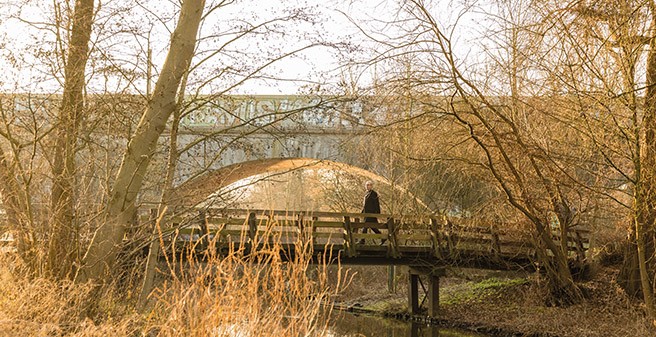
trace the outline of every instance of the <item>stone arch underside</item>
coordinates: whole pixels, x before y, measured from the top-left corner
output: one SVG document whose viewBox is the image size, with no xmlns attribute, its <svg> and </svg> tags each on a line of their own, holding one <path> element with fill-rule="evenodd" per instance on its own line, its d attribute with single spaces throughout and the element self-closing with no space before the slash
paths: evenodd
<svg viewBox="0 0 656 337">
<path fill-rule="evenodd" d="M 276 173 L 308 168 L 317 168 L 328 167 L 345 170 L 373 181 L 389 184 L 388 180 L 384 177 L 358 167 L 333 161 L 308 158 L 272 158 L 249 161 L 230 165 L 217 170 L 209 171 L 176 187 L 172 192 L 169 202 L 169 206 L 174 207 L 179 207 L 183 206 L 190 207 L 198 205 L 220 189 L 240 180 L 264 173 Z"/>
</svg>

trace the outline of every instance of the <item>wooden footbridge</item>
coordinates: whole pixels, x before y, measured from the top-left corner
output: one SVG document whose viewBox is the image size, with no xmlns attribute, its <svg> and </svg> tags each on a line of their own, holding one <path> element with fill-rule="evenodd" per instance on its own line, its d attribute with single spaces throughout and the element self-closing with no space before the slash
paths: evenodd
<svg viewBox="0 0 656 337">
<path fill-rule="evenodd" d="M 302 249 L 305 254 L 310 250 L 314 261 L 338 261 L 343 264 L 386 265 L 406 265 L 410 267 L 409 307 L 413 313 L 418 312 L 420 304 L 418 300 L 420 275 L 429 276 L 428 289 L 423 289 L 428 299 L 429 315 L 437 316 L 439 279 L 446 266 L 468 267 L 503 270 L 534 268 L 536 251 L 535 242 L 525 231 L 505 229 L 498 226 L 475 226 L 429 216 L 397 217 L 387 214 L 340 213 L 330 212 L 299 212 L 267 210 L 218 209 L 206 209 L 184 217 L 173 217 L 160 224 L 170 244 L 179 247 L 193 247 L 197 252 L 211 248 L 220 253 L 239 247 L 249 249 L 267 245 L 279 248 L 281 258 L 292 260 Z M 567 240 L 568 255 L 573 261 L 584 262 L 589 244 L 589 232 L 585 230 L 574 230 L 569 233 Z M 364 229 L 375 228 L 381 233 L 363 233 Z M 363 222 L 365 217 L 376 218 L 378 222 Z M 151 222 L 156 218 L 156 211 L 152 211 Z M 556 234 L 555 239 L 560 247 L 560 239 Z"/>
</svg>

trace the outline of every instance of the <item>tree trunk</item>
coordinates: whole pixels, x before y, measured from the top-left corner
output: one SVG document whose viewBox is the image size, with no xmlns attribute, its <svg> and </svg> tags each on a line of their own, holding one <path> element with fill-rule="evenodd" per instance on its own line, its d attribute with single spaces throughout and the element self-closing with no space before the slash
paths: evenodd
<svg viewBox="0 0 656 337">
<path fill-rule="evenodd" d="M 83 93 L 85 81 L 85 69 L 88 58 L 90 37 L 93 18 L 94 0 L 76 0 L 70 43 L 65 69 L 65 80 L 62 104 L 60 108 L 53 169 L 52 206 L 52 214 L 51 233 L 49 243 L 47 271 L 55 278 L 62 278 L 72 275 L 74 262 L 78 254 L 78 232 L 74 212 L 75 165 L 78 128 L 83 115 L 84 105 Z"/>
<path fill-rule="evenodd" d="M 647 71 L 646 78 L 647 88 L 645 97 L 644 134 L 644 145 L 640 154 L 640 162 L 634 202 L 634 210 L 638 212 L 635 217 L 635 234 L 637 247 L 638 267 L 640 271 L 641 286 L 647 314 L 652 321 L 656 321 L 656 310 L 654 303 L 653 275 L 655 268 L 653 260 L 654 248 L 653 238 L 656 216 L 656 162 L 656 11 L 653 0 L 649 2 L 652 18 L 649 31 L 651 37 L 647 59 Z"/>
<path fill-rule="evenodd" d="M 547 229 L 549 226 L 533 222 L 536 226 L 536 231 L 543 244 L 538 246 L 538 258 L 541 265 L 545 267 L 545 274 L 549 282 L 549 287 L 550 295 L 547 299 L 548 304 L 559 306 L 580 303 L 583 298 L 581 291 L 574 281 L 568 265 L 567 254 L 562 251 L 560 247 L 556 245 Z M 546 249 L 551 251 L 554 256 L 548 256 Z"/>
<path fill-rule="evenodd" d="M 154 288 L 154 282 L 157 262 L 160 252 L 160 242 L 159 237 L 160 231 L 158 227 L 161 219 L 164 215 L 168 206 L 169 200 L 173 187 L 173 183 L 179 157 L 178 146 L 178 136 L 179 124 L 181 116 L 181 108 L 183 103 L 187 76 L 189 72 L 185 72 L 178 96 L 178 101 L 177 106 L 173 113 L 173 120 L 171 125 L 169 149 L 169 153 L 166 170 L 166 175 L 162 190 L 159 207 L 155 216 L 151 216 L 153 223 L 152 235 L 150 241 L 143 281 L 138 300 L 138 304 L 139 308 L 145 308 L 150 294 Z"/>
<path fill-rule="evenodd" d="M 642 296 L 639 262 L 637 252 L 637 247 L 635 233 L 632 229 L 631 233 L 624 249 L 624 259 L 622 267 L 618 276 L 618 283 L 628 295 L 635 297 Z"/>
<path fill-rule="evenodd" d="M 7 229 L 11 231 L 16 242 L 17 251 L 30 270 L 35 271 L 39 262 L 35 253 L 34 231 L 31 225 L 30 218 L 30 209 L 27 198 L 16 179 L 17 174 L 15 166 L 15 158 L 11 161 L 0 146 L 0 194 L 2 198 L 2 204 L 6 214 Z"/>
<path fill-rule="evenodd" d="M 126 225 L 130 220 L 135 207 L 135 200 L 141 188 L 146 171 L 152 156 L 155 152 L 158 139 L 164 129 L 168 119 L 176 107 L 176 95 L 183 77 L 188 68 L 194 53 L 196 38 L 204 6 L 204 0 L 184 0 L 177 25 L 172 35 L 170 48 L 152 97 L 135 131 L 129 142 L 113 187 L 105 214 L 105 220 L 96 232 L 84 259 L 82 269 L 78 275 L 77 281 L 99 280 L 113 265 L 124 236 Z"/>
</svg>

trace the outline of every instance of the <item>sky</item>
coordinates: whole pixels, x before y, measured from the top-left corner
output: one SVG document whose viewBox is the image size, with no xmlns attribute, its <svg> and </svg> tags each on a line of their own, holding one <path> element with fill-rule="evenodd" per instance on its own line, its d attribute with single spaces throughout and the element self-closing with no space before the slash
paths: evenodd
<svg viewBox="0 0 656 337">
<path fill-rule="evenodd" d="M 373 67 L 339 68 L 344 60 L 365 59 L 375 46 L 371 40 L 363 35 L 352 21 L 366 26 L 372 37 L 392 36 L 397 33 L 386 23 L 396 18 L 396 0 L 382 0 L 338 1 L 334 0 L 289 0 L 282 2 L 255 0 L 238 0 L 233 4 L 211 12 L 203 23 L 199 34 L 198 51 L 189 85 L 191 92 L 223 92 L 250 94 L 292 94 L 302 90 L 321 90 L 328 86 L 338 86 L 340 81 L 357 81 L 359 85 L 367 85 L 375 71 Z M 143 93 L 146 89 L 146 52 L 150 46 L 152 53 L 153 83 L 168 51 L 169 36 L 177 21 L 176 2 L 155 0 L 114 0 L 103 2 L 97 13 L 92 40 L 93 53 L 87 67 L 88 92 L 120 92 Z M 0 80 L 0 86 L 4 92 L 51 92 L 61 88 L 62 62 L 52 25 L 46 24 L 53 21 L 53 1 L 33 0 L 21 6 L 22 0 L 0 2 L 7 11 L 0 16 L 0 37 L 4 48 L 0 49 L 0 66 L 4 69 L 5 77 Z M 256 24 L 284 16 L 301 7 L 308 11 L 307 20 L 288 20 L 275 22 L 269 29 L 258 29 L 256 34 L 242 38 L 227 45 L 223 45 L 235 36 L 238 28 Z M 266 63 L 271 57 L 312 44 L 329 44 L 339 43 L 340 49 L 324 46 L 310 48 L 273 64 L 257 78 L 236 86 L 251 69 Z M 451 1 L 438 1 L 437 11 L 449 23 L 458 13 Z M 221 48 L 221 55 L 208 57 Z"/>
</svg>

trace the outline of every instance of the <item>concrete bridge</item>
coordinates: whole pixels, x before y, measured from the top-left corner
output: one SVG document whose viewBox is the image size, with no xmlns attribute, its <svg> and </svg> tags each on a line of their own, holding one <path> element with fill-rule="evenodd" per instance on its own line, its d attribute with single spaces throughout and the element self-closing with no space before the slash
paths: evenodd
<svg viewBox="0 0 656 337">
<path fill-rule="evenodd" d="M 326 168 L 330 170 L 343 170 L 372 181 L 384 181 L 385 178 L 371 172 L 358 167 L 332 161 L 326 160 L 306 158 L 271 158 L 269 159 L 260 159 L 237 163 L 218 169 L 205 172 L 181 184 L 174 189 L 170 198 L 169 206 L 176 208 L 181 206 L 186 207 L 192 207 L 197 206 L 208 198 L 208 196 L 224 187 L 257 174 L 267 173 L 274 174 L 284 172 L 289 172 L 301 169 L 317 169 Z"/>
<path fill-rule="evenodd" d="M 182 118 L 177 136 L 180 155 L 177 165 L 175 184 L 177 188 L 170 200 L 173 206 L 194 205 L 227 184 L 261 173 L 315 166 L 328 162 L 374 180 L 385 180 L 384 173 L 367 163 L 367 158 L 359 158 L 352 149 L 372 138 L 365 125 L 376 123 L 376 110 L 362 100 L 346 100 L 342 98 L 277 95 L 261 96 L 227 96 L 190 102 L 184 109 L 189 113 Z M 170 133 L 164 132 L 160 140 L 161 152 L 155 155 L 151 176 L 156 178 L 164 176 L 165 163 L 170 141 Z M 142 202 L 157 202 L 160 194 L 159 179 L 151 179 L 150 186 L 141 198 Z"/>
<path fill-rule="evenodd" d="M 338 98 L 277 95 L 266 96 L 232 96 L 196 103 L 198 107 L 186 107 L 190 112 L 186 117 L 182 118 L 179 135 L 179 147 L 188 149 L 180 158 L 179 181 L 185 181 L 200 171 L 223 168 L 234 164 L 258 160 L 281 158 L 306 158 L 339 162 L 354 165 L 356 158 L 351 157 L 345 148 L 346 143 L 361 141 L 365 130 L 362 125 L 373 119 L 373 110 L 365 107 L 363 101 L 346 101 Z M 167 145 L 168 135 L 164 134 L 162 138 L 163 146 Z"/>
<path fill-rule="evenodd" d="M 304 158 L 342 163 L 358 167 L 364 159 L 355 157 L 349 147 L 368 138 L 365 125 L 377 124 L 378 109 L 372 98 L 355 98 L 295 95 L 207 95 L 189 97 L 180 109 L 182 114 L 177 135 L 177 149 L 180 156 L 177 163 L 175 185 L 180 185 L 191 179 L 207 173 L 241 163 L 289 158 Z M 108 161 L 105 167 L 99 166 L 88 174 L 97 174 L 100 180 L 104 176 L 112 176 L 121 161 L 120 157 L 144 107 L 144 98 L 137 95 L 89 95 L 85 104 L 90 112 L 88 123 L 94 125 L 85 136 L 99 146 L 88 145 L 80 151 L 81 160 L 88 162 Z M 48 124 L 61 101 L 61 95 L 39 95 L 17 94 L 13 95 L 0 95 L 0 102 L 19 118 L 35 119 L 47 124 L 40 126 L 43 130 L 50 128 Z M 164 175 L 171 142 L 170 127 L 161 136 L 149 170 L 150 181 L 146 182 L 145 191 L 140 200 L 148 203 L 157 202 L 161 193 L 161 179 Z M 370 167 L 362 167 L 373 171 L 377 171 Z"/>
</svg>

